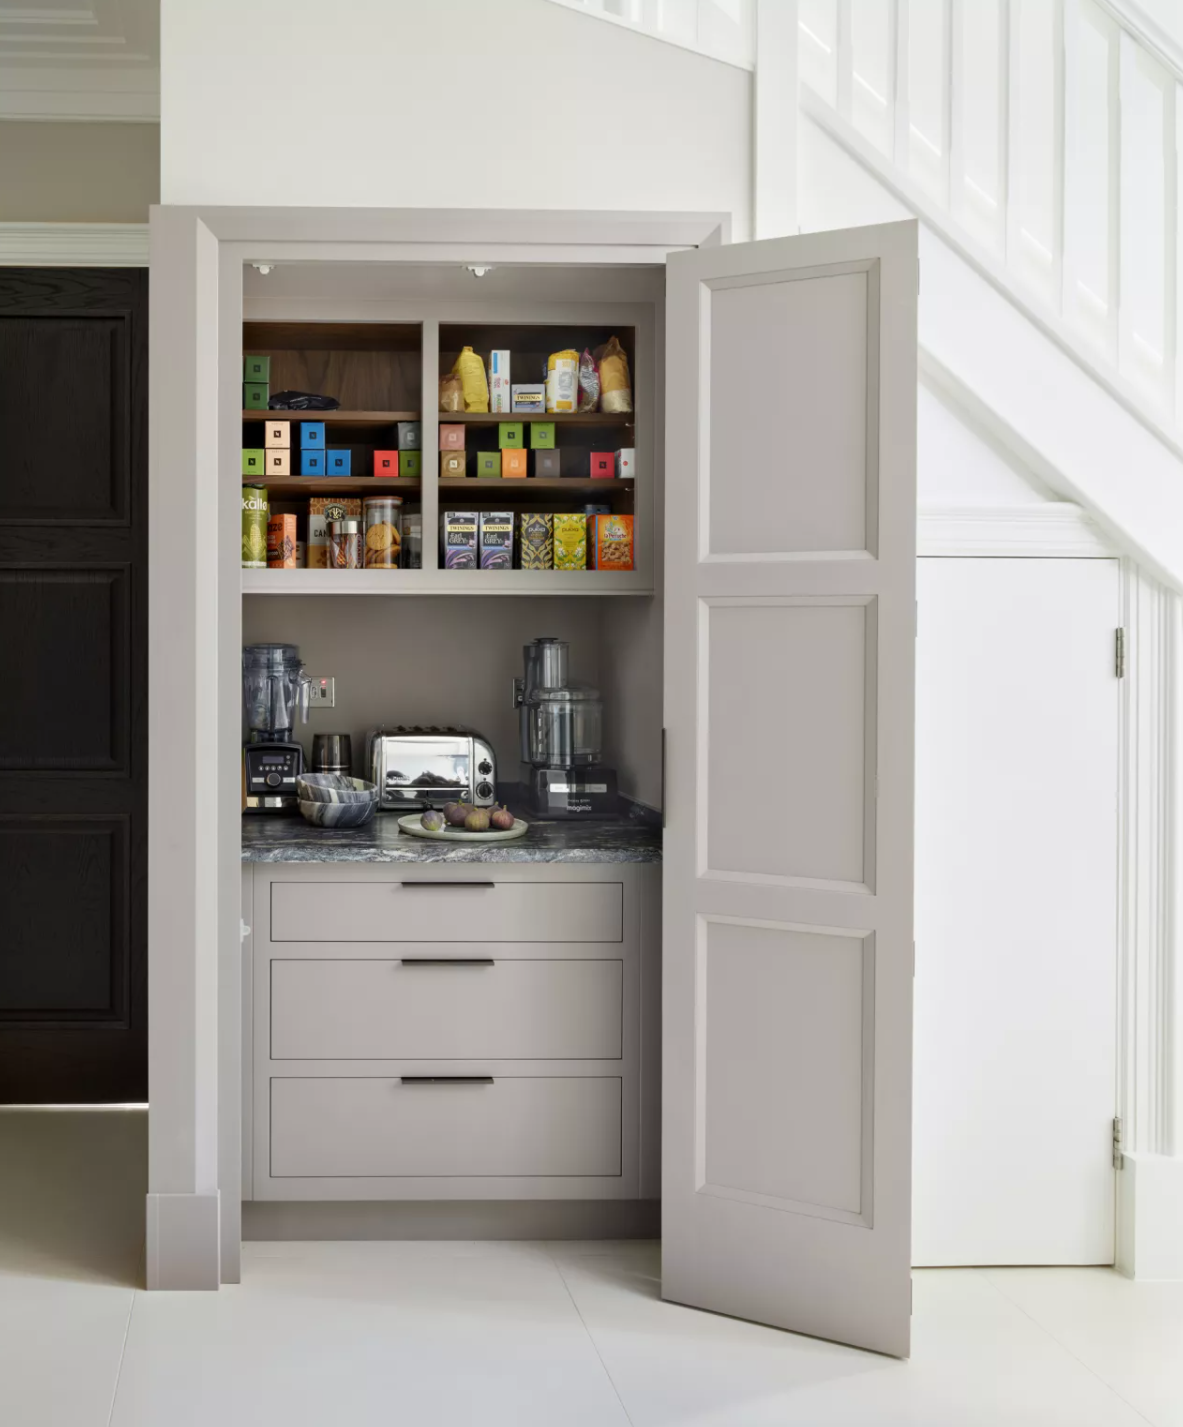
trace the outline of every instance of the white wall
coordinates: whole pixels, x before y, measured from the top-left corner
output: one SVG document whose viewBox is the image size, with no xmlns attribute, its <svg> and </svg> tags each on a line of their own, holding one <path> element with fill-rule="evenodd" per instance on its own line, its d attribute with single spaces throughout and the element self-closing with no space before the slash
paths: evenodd
<svg viewBox="0 0 1183 1427">
<path fill-rule="evenodd" d="M 162 0 L 162 202 L 173 204 L 464 207 L 705 211 L 730 212 L 736 237 L 747 236 L 751 204 L 750 73 L 539 0 L 251 0 Z"/>
</svg>

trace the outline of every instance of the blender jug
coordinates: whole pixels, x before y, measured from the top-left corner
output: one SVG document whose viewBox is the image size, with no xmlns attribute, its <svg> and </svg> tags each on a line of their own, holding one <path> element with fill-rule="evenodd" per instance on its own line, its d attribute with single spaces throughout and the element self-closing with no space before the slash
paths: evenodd
<svg viewBox="0 0 1183 1427">
<path fill-rule="evenodd" d="M 297 646 L 286 644 L 261 644 L 243 647 L 243 710 L 250 743 L 291 741 L 297 709 L 304 724 L 308 722 L 311 681 L 302 664 Z"/>
</svg>

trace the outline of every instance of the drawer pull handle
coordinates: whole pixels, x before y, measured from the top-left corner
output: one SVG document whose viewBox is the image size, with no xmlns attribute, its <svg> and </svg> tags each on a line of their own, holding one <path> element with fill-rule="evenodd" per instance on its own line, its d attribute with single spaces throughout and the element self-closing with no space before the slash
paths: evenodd
<svg viewBox="0 0 1183 1427">
<path fill-rule="evenodd" d="M 449 889 L 462 888 L 493 889 L 496 884 L 492 881 L 462 880 L 449 881 L 439 880 L 411 880 L 409 881 L 402 881 L 399 885 L 405 888 L 436 888 Z"/>
<path fill-rule="evenodd" d="M 415 957 L 402 959 L 402 965 L 410 967 L 419 966 L 448 966 L 471 967 L 495 966 L 494 958 L 449 958 Z"/>
<path fill-rule="evenodd" d="M 400 1084 L 418 1086 L 460 1084 L 494 1084 L 494 1078 L 490 1076 L 405 1076 L 400 1078 Z"/>
</svg>

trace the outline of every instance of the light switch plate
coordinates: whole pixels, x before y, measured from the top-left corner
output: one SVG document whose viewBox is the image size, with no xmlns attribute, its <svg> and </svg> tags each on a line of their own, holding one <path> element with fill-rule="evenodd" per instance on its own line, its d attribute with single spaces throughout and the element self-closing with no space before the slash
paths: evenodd
<svg viewBox="0 0 1183 1427">
<path fill-rule="evenodd" d="M 335 678 L 331 676 L 315 676 L 311 676 L 310 707 L 319 708 L 331 708 L 335 706 Z"/>
</svg>

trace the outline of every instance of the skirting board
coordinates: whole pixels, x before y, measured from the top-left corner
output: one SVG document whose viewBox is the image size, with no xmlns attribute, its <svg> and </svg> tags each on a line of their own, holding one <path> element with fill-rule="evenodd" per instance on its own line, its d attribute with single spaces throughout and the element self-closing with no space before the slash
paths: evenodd
<svg viewBox="0 0 1183 1427">
<path fill-rule="evenodd" d="M 243 1241 L 344 1240 L 488 1240 L 656 1238 L 660 1236 L 660 1201 L 568 1201 L 347 1202 L 249 1201 L 242 1204 Z"/>
<path fill-rule="evenodd" d="M 220 1286 L 220 1243 L 219 1198 L 217 1194 L 170 1194 L 148 1193 L 146 1210 L 146 1279 L 149 1290 L 217 1290 Z"/>
<path fill-rule="evenodd" d="M 1136 1153 L 1125 1153 L 1122 1170 L 1117 1176 L 1119 1203 L 1116 1266 L 1125 1276 L 1138 1280 L 1183 1281 L 1183 1157 Z"/>
</svg>

